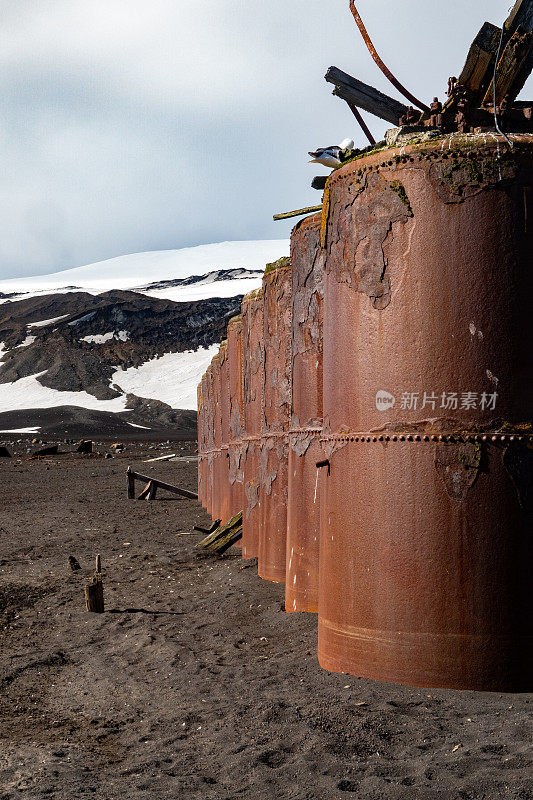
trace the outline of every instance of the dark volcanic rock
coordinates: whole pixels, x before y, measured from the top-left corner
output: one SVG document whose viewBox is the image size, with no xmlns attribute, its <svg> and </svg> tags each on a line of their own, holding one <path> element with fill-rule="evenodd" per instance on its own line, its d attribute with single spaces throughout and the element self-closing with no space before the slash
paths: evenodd
<svg viewBox="0 0 533 800">
<path fill-rule="evenodd" d="M 263 270 L 249 270 L 242 268 L 236 268 L 234 269 L 224 269 L 216 270 L 201 276 L 190 276 L 186 278 L 157 281 L 140 288 L 141 291 L 146 290 L 152 291 L 159 289 L 174 288 L 196 284 L 204 284 L 237 279 L 262 277 Z"/>
<path fill-rule="evenodd" d="M 151 298 L 136 292 L 113 291 L 94 296 L 84 292 L 52 295 L 0 304 L 0 342 L 4 342 L 9 350 L 0 366 L 0 383 L 11 382 L 24 377 L 44 373 L 39 379 L 44 386 L 63 391 L 86 391 L 101 399 L 110 399 L 118 394 L 110 386 L 111 376 L 118 367 L 135 367 L 156 356 L 206 347 L 223 339 L 229 318 L 239 311 L 242 297 L 209 299 L 183 303 Z M 59 317 L 63 318 L 49 325 L 34 327 L 30 325 Z M 86 337 L 101 337 L 107 335 L 106 341 L 87 341 Z M 23 345 L 29 335 L 36 338 L 33 342 Z"/>
</svg>

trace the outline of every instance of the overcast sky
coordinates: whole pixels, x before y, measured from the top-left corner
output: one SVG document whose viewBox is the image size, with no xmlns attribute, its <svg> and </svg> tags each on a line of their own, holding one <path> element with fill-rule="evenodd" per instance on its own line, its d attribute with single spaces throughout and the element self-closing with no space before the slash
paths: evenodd
<svg viewBox="0 0 533 800">
<path fill-rule="evenodd" d="M 1 179 L 0 184 L 0 277 L 44 273 L 133 252 L 175 248 L 224 240 L 286 238 L 294 222 L 274 224 L 271 214 L 320 202 L 320 195 L 309 187 L 313 176 L 327 170 L 308 163 L 307 150 L 335 143 L 350 135 L 361 145 L 366 143 L 345 103 L 333 96 L 322 75 L 332 64 L 397 97 L 369 56 L 345 0 L 32 0 L 0 0 Z M 485 19 L 500 25 L 507 15 L 510 0 L 428 2 L 424 0 L 358 0 L 358 8 L 381 55 L 400 80 L 425 101 L 444 93 L 448 76 L 460 72 L 469 45 Z M 377 138 L 387 126 L 367 116 Z M 533 94 L 531 79 L 524 93 Z"/>
</svg>

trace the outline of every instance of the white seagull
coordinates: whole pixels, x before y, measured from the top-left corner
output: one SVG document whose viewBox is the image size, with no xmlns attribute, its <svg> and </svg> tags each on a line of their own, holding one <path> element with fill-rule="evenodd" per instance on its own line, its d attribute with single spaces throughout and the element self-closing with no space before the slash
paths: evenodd
<svg viewBox="0 0 533 800">
<path fill-rule="evenodd" d="M 351 139 L 344 139 L 339 145 L 322 148 L 319 148 L 315 151 L 310 151 L 309 154 L 314 158 L 308 163 L 317 163 L 334 169 L 339 167 L 343 162 L 347 150 L 354 150 L 354 141 Z"/>
</svg>

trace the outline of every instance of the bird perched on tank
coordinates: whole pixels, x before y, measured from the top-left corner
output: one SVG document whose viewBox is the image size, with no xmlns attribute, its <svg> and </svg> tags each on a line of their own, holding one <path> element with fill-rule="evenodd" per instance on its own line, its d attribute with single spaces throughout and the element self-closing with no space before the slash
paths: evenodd
<svg viewBox="0 0 533 800">
<path fill-rule="evenodd" d="M 315 151 L 309 151 L 309 155 L 313 157 L 309 163 L 317 163 L 335 169 L 339 167 L 350 156 L 354 149 L 354 141 L 350 139 L 345 139 L 340 144 L 323 148 L 319 148 Z"/>
</svg>

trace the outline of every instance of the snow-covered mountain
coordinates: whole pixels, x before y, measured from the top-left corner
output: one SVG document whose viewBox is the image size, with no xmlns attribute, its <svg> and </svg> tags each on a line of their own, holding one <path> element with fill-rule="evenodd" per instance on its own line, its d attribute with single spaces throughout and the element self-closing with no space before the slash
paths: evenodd
<svg viewBox="0 0 533 800">
<path fill-rule="evenodd" d="M 229 242 L 179 250 L 129 255 L 50 275 L 0 281 L 0 431 L 30 429 L 42 432 L 90 435 L 95 424 L 117 436 L 138 430 L 171 432 L 177 426 L 193 428 L 191 413 L 196 409 L 196 386 L 225 334 L 228 319 L 239 312 L 242 295 L 260 286 L 264 265 L 288 253 L 289 241 Z"/>
<path fill-rule="evenodd" d="M 114 290 L 134 290 L 179 302 L 191 301 L 215 296 L 228 297 L 252 290 L 258 286 L 258 271 L 261 275 L 266 264 L 288 255 L 290 244 L 288 240 L 248 241 L 225 242 L 175 250 L 146 252 L 126 255 L 88 265 L 40 276 L 0 280 L 0 300 L 54 293 L 61 293 L 81 290 L 93 294 Z M 202 281 L 190 282 L 190 277 L 202 277 Z M 157 283 L 164 283 L 163 287 L 158 288 Z M 226 276 L 220 271 L 229 271 Z"/>
</svg>

